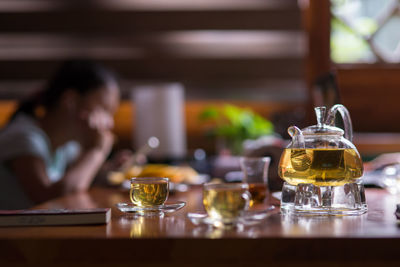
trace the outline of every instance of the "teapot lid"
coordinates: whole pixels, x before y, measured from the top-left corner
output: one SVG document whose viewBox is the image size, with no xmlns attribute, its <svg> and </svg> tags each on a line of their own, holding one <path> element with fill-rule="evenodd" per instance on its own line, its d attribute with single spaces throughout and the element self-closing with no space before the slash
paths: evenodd
<svg viewBox="0 0 400 267">
<path fill-rule="evenodd" d="M 312 126 L 307 127 L 303 129 L 302 130 L 302 134 L 305 135 L 336 135 L 343 136 L 344 132 L 343 130 L 337 127 L 330 125 L 329 118 L 327 118 L 326 113 L 326 107 L 315 107 L 314 109 L 316 114 L 317 120 L 317 124 Z"/>
<path fill-rule="evenodd" d="M 325 124 L 321 126 L 317 125 L 310 126 L 303 129 L 302 130 L 302 134 L 305 135 L 338 135 L 343 136 L 344 132 L 343 130 L 337 127 L 331 126 Z"/>
</svg>

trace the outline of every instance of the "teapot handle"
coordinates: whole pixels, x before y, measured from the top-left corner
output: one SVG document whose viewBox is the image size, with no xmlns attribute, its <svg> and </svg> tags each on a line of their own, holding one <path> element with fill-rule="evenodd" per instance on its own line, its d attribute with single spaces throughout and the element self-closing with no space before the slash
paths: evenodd
<svg viewBox="0 0 400 267">
<path fill-rule="evenodd" d="M 352 142 L 353 136 L 353 129 L 351 120 L 349 112 L 346 107 L 340 104 L 336 104 L 329 110 L 326 121 L 326 124 L 333 126 L 335 126 L 335 118 L 337 111 L 341 114 L 344 124 L 344 129 L 345 133 L 344 134 L 344 138 L 348 139 L 351 143 Z"/>
</svg>

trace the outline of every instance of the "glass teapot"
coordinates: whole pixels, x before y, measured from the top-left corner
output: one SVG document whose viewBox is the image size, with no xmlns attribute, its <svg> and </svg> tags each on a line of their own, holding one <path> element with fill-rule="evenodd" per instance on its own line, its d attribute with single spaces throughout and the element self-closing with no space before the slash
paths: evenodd
<svg viewBox="0 0 400 267">
<path fill-rule="evenodd" d="M 334 105 L 327 113 L 326 107 L 315 107 L 317 125 L 310 126 L 301 130 L 295 126 L 289 127 L 288 131 L 292 140 L 282 154 L 279 166 L 279 175 L 285 182 L 282 194 L 282 209 L 285 209 L 285 204 L 289 204 L 289 209 L 310 212 L 330 213 L 335 214 L 335 208 L 341 210 L 338 214 L 343 215 L 342 210 L 366 208 L 363 186 L 359 183 L 364 170 L 361 158 L 356 148 L 352 142 L 353 133 L 351 120 L 348 110 L 342 105 Z M 344 122 L 344 130 L 335 126 L 336 115 L 339 111 Z M 344 195 L 344 199 L 339 198 Z"/>
</svg>

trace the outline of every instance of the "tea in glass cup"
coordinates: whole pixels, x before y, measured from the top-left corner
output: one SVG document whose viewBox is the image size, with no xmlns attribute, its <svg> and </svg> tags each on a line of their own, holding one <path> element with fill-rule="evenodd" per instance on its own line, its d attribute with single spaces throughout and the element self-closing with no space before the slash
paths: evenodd
<svg viewBox="0 0 400 267">
<path fill-rule="evenodd" d="M 251 195 L 251 199 L 250 206 L 253 206 L 255 204 L 263 203 L 267 196 L 268 188 L 268 172 L 270 161 L 270 157 L 240 157 L 240 163 L 241 167 L 244 177 L 243 182 L 248 183 L 249 185 L 249 191 Z"/>
<path fill-rule="evenodd" d="M 249 192 L 249 188 L 248 184 L 240 183 L 209 183 L 204 185 L 203 190 L 203 204 L 207 213 L 209 217 L 217 221 L 225 223 L 232 223 L 236 221 L 249 207 L 251 196 Z"/>
<path fill-rule="evenodd" d="M 169 191 L 169 178 L 149 177 L 131 178 L 130 198 L 132 203 L 138 206 L 144 207 L 148 207 L 162 205 L 164 204 L 168 197 Z"/>
</svg>

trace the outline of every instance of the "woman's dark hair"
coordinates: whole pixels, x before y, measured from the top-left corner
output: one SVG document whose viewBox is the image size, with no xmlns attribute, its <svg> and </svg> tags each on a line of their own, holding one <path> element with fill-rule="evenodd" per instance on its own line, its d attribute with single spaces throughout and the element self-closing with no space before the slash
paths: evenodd
<svg viewBox="0 0 400 267">
<path fill-rule="evenodd" d="M 96 90 L 111 83 L 116 83 L 116 78 L 113 73 L 102 66 L 90 60 L 68 60 L 63 63 L 48 82 L 44 88 L 35 95 L 21 103 L 11 119 L 13 119 L 17 114 L 22 113 L 33 116 L 35 116 L 35 112 L 38 107 L 42 107 L 46 110 L 50 110 L 57 105 L 60 98 L 66 90 L 74 90 L 81 95 L 85 95 L 89 92 Z"/>
</svg>

